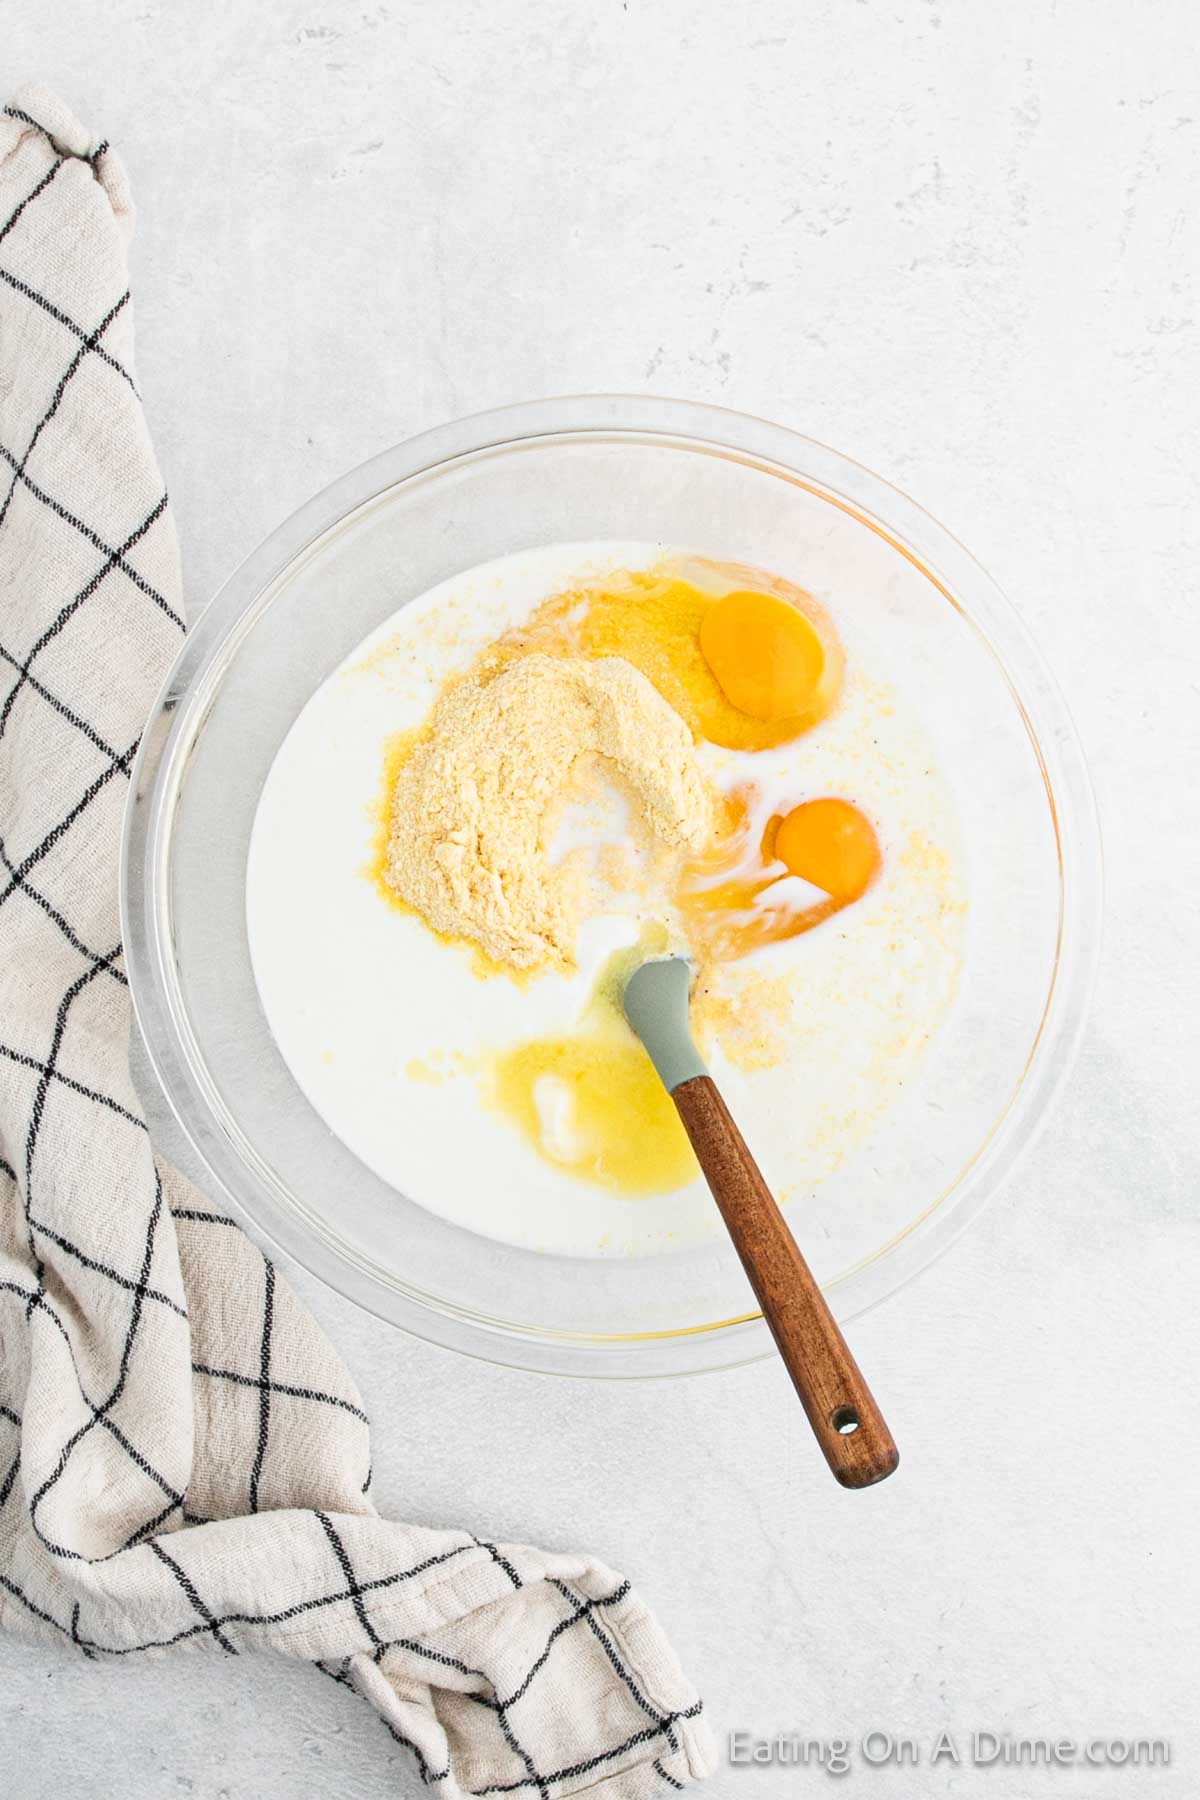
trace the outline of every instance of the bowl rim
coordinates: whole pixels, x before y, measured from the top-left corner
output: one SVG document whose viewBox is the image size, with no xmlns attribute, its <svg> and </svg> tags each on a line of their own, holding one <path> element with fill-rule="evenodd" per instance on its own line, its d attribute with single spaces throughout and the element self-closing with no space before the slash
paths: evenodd
<svg viewBox="0 0 1200 1800">
<path fill-rule="evenodd" d="M 338 1292 L 419 1338 L 492 1362 L 550 1373 L 634 1377 L 684 1374 L 734 1366 L 771 1354 L 768 1327 L 757 1312 L 665 1333 L 595 1336 L 518 1326 L 424 1299 L 381 1280 L 364 1261 L 310 1231 L 298 1209 L 283 1206 L 222 1126 L 198 1051 L 172 998 L 169 886 L 171 832 L 188 750 L 238 643 L 281 578 L 327 534 L 388 490 L 440 470 L 537 439 L 654 439 L 733 456 L 792 481 L 857 518 L 916 566 L 980 635 L 1005 677 L 1041 768 L 1059 855 L 1059 922 L 1056 961 L 1042 1018 L 1021 1077 L 989 1133 L 948 1187 L 899 1233 L 827 1287 L 842 1320 L 858 1316 L 902 1288 L 949 1249 L 1033 1146 L 1070 1071 L 1082 1037 L 1100 951 L 1104 884 L 1098 816 L 1083 751 L 1064 699 L 1026 627 L 997 584 L 959 540 L 902 490 L 843 453 L 788 427 L 710 404 L 620 393 L 559 396 L 509 405 L 453 420 L 404 440 L 342 475 L 285 519 L 233 570 L 188 633 L 155 701 L 132 768 L 122 836 L 120 879 L 121 928 L 134 1011 L 152 1069 L 185 1136 L 233 1213 Z M 957 597 L 964 584 L 971 591 L 970 611 Z"/>
</svg>

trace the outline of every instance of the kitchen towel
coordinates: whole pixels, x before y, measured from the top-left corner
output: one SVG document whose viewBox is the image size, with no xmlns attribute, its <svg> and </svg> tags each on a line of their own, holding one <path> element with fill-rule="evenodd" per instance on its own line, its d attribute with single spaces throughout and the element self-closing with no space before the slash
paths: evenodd
<svg viewBox="0 0 1200 1800">
<path fill-rule="evenodd" d="M 310 1661 L 372 1702 L 424 1781 L 447 1800 L 469 1793 L 638 1800 L 709 1772 L 714 1754 L 698 1701 L 655 1621 L 626 1583 L 591 1557 L 496 1543 L 467 1529 L 429 1530 L 381 1519 L 372 1503 L 368 1425 L 353 1383 L 320 1329 L 237 1225 L 154 1154 L 128 1068 L 130 1008 L 118 929 L 118 839 L 138 736 L 183 632 L 176 536 L 137 391 L 126 255 L 133 214 L 121 162 L 44 89 L 26 90 L 0 117 L 0 1624 L 107 1661 L 193 1646 L 225 1657 L 270 1648 Z M 446 1416 L 466 1464 L 473 1454 L 469 1420 Z"/>
</svg>

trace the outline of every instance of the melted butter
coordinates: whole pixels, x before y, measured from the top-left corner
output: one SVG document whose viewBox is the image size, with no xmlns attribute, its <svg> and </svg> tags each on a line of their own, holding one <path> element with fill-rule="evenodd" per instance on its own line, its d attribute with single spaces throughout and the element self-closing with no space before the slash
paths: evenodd
<svg viewBox="0 0 1200 1800">
<path fill-rule="evenodd" d="M 483 1092 L 488 1105 L 515 1127 L 541 1158 L 578 1178 L 631 1197 L 668 1192 L 688 1184 L 699 1172 L 691 1146 L 674 1106 L 641 1045 L 624 1018 L 621 997 L 626 977 L 641 961 L 667 947 L 664 927 L 648 926 L 636 945 L 614 953 L 603 965 L 583 1015 L 573 1033 L 524 1041 L 493 1056 L 486 1072 Z"/>
</svg>

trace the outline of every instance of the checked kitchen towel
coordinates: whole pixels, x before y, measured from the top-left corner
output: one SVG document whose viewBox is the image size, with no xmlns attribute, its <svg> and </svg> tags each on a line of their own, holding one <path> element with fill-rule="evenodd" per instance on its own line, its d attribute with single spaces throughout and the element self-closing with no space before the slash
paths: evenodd
<svg viewBox="0 0 1200 1800">
<path fill-rule="evenodd" d="M 465 1530 L 426 1530 L 380 1518 L 370 1498 L 369 1427 L 346 1369 L 280 1277 L 236 1225 L 154 1155 L 128 1070 L 129 1000 L 118 932 L 118 839 L 137 738 L 183 630 L 176 539 L 136 387 L 126 257 L 133 216 L 121 163 L 42 89 L 23 92 L 0 119 L 0 1622 L 12 1632 L 64 1643 L 97 1660 L 196 1646 L 227 1657 L 269 1647 L 312 1662 L 371 1701 L 426 1783 L 444 1796 L 494 1794 L 636 1800 L 708 1773 L 714 1757 L 699 1703 L 654 1620 L 626 1583 L 590 1557 L 492 1543 Z"/>
</svg>

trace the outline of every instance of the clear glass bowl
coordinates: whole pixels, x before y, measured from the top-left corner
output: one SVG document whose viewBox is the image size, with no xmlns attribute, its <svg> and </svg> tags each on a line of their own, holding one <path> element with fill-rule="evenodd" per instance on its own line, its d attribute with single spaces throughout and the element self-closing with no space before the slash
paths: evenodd
<svg viewBox="0 0 1200 1800">
<path fill-rule="evenodd" d="M 282 525 L 234 574 L 189 636 L 149 723 L 136 766 L 123 851 L 123 929 L 136 1009 L 159 1079 L 215 1184 L 251 1224 L 336 1288 L 400 1327 L 461 1351 L 538 1370 L 593 1375 L 664 1375 L 727 1366 L 766 1353 L 770 1342 L 737 1259 L 725 1241 L 669 1256 L 612 1261 L 559 1258 L 510 1248 L 449 1224 L 384 1184 L 335 1138 L 304 1098 L 275 1047 L 258 1000 L 246 942 L 244 891 L 248 841 L 263 780 L 297 713 L 324 678 L 394 608 L 461 570 L 527 547 L 563 541 L 646 540 L 779 570 L 839 607 L 858 607 L 922 710 L 958 802 L 969 880 L 968 948 L 961 991 L 907 1096 L 870 1143 L 788 1216 L 843 1321 L 889 1294 L 938 1255 L 984 1206 L 1040 1126 L 1080 1034 L 1100 933 L 1099 837 L 1083 758 L 1063 703 L 1025 632 L 992 581 L 954 538 L 896 489 L 830 449 L 782 428 L 717 409 L 644 397 L 587 397 L 531 403 L 458 422 L 411 440 L 354 470 Z"/>
</svg>

